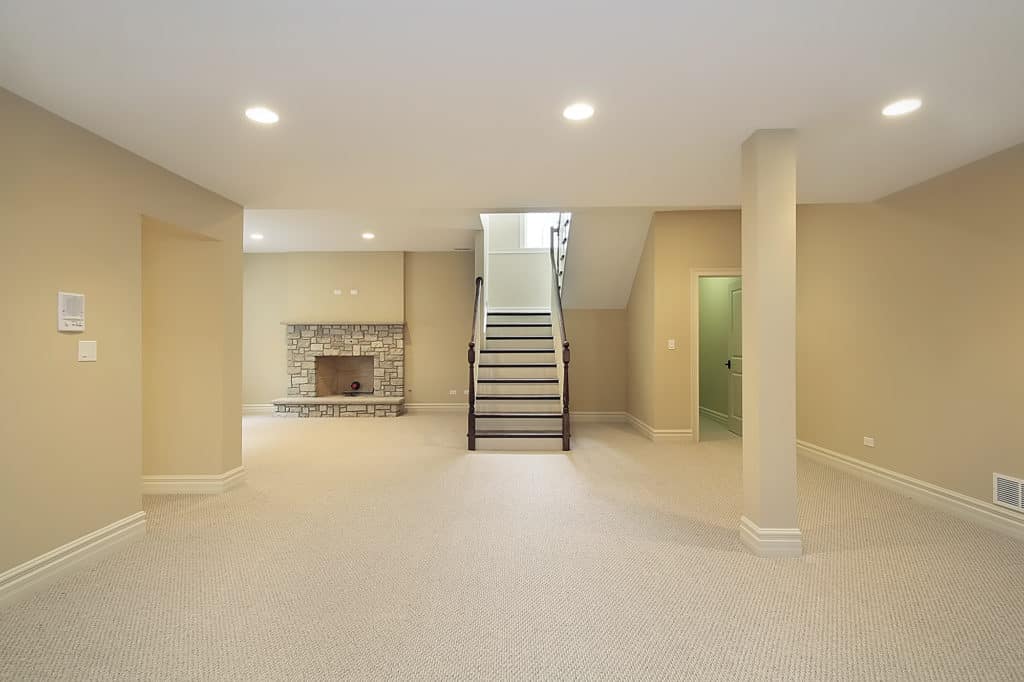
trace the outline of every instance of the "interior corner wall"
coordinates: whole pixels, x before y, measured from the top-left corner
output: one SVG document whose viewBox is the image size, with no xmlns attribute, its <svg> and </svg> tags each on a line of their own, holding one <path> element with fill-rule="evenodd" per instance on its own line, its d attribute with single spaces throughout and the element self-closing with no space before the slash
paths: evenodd
<svg viewBox="0 0 1024 682">
<path fill-rule="evenodd" d="M 286 395 L 287 385 L 284 321 L 321 321 L 406 322 L 405 382 L 409 404 L 464 403 L 467 380 L 466 350 L 471 326 L 475 270 L 475 254 L 468 252 L 410 252 L 404 253 L 326 252 L 312 253 L 245 254 L 245 315 L 243 403 L 261 405 Z M 290 302 L 308 299 L 300 308 Z M 338 297 L 332 293 L 337 287 L 343 291 Z M 356 297 L 348 293 L 354 288 L 360 292 Z"/>
<path fill-rule="evenodd" d="M 654 308 L 652 400 L 654 413 L 648 424 L 655 429 L 691 429 L 691 383 L 693 379 L 691 364 L 691 288 L 692 270 L 699 268 L 740 268 L 740 210 L 698 210 L 655 213 L 652 222 L 657 247 L 654 252 Z M 676 339 L 676 349 L 668 349 L 668 339 Z"/>
<path fill-rule="evenodd" d="M 797 265 L 798 434 L 800 439 L 981 500 L 991 501 L 993 472 L 1024 478 L 1024 458 L 1018 426 L 1024 398 L 1024 355 L 1016 351 L 1024 345 L 1024 281 L 1020 274 L 1024 265 L 1024 192 L 1024 145 L 1020 145 L 871 204 L 804 206 L 798 208 Z M 876 447 L 863 446 L 863 436 L 874 436 Z"/>
<path fill-rule="evenodd" d="M 225 417 L 225 390 L 223 370 L 227 356 L 238 351 L 226 348 L 222 318 L 224 310 L 224 292 L 220 282 L 224 251 L 222 242 L 143 215 L 142 227 L 143 475 L 192 474 L 215 474 L 224 472 Z M 228 431 L 238 428 L 233 422 Z"/>
<path fill-rule="evenodd" d="M 627 375 L 626 411 L 635 418 L 649 425 L 653 421 L 654 413 L 654 304 L 655 273 L 654 269 L 655 233 L 652 223 L 648 230 L 626 308 L 627 333 L 626 337 L 627 359 L 626 367 Z"/>
<path fill-rule="evenodd" d="M 742 278 L 724 276 L 720 277 L 700 277 L 699 282 L 699 407 L 724 415 L 728 413 L 728 392 L 730 371 L 725 364 L 729 357 L 729 342 L 732 318 L 732 303 L 730 291 Z"/>
<path fill-rule="evenodd" d="M 153 216 L 222 241 L 224 252 L 220 283 L 224 290 L 222 323 L 228 354 L 223 365 L 226 469 L 240 460 L 241 300 L 242 208 L 48 112 L 0 88 L 0 301 L 5 314 L 0 319 L 0 354 L 11 360 L 0 365 L 0 444 L 0 572 L 141 510 L 142 436 L 142 215 Z M 60 289 L 86 295 L 86 330 L 79 335 L 56 330 L 56 298 Z M 82 339 L 98 341 L 98 363 L 77 363 L 77 343 Z"/>
<path fill-rule="evenodd" d="M 405 318 L 406 322 L 405 363 L 405 380 L 407 404 L 466 404 L 468 399 L 464 392 L 468 387 L 467 347 L 471 333 L 474 297 L 475 263 L 473 254 L 458 252 L 407 252 L 405 260 Z M 456 395 L 449 395 L 455 389 Z"/>
<path fill-rule="evenodd" d="M 623 309 L 566 309 L 564 313 L 566 330 L 571 350 L 569 373 L 570 402 L 572 412 L 625 412 L 627 404 L 627 312 Z"/>
<path fill-rule="evenodd" d="M 400 252 L 295 252 L 291 253 L 249 253 L 244 255 L 243 340 L 243 370 L 241 403 L 263 405 L 286 395 L 288 384 L 286 364 L 286 322 L 336 322 L 395 323 L 404 320 L 404 255 Z"/>
</svg>

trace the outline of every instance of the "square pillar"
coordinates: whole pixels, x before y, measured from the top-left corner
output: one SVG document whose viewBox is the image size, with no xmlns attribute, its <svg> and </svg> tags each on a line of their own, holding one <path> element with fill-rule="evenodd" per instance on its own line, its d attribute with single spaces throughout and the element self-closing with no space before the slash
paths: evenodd
<svg viewBox="0 0 1024 682">
<path fill-rule="evenodd" d="M 796 133 L 792 130 L 758 130 L 742 144 L 742 273 L 743 277 L 742 340 L 743 364 L 743 513 L 739 529 L 745 546 L 761 556 L 798 556 L 801 552 L 801 538 L 797 517 L 796 458 L 796 347 L 795 342 L 796 250 Z"/>
</svg>

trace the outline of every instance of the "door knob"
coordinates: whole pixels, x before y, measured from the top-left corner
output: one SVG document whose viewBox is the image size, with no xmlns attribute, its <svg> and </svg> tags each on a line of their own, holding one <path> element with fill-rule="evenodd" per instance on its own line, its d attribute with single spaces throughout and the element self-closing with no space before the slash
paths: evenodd
<svg viewBox="0 0 1024 682">
<path fill-rule="evenodd" d="M 731 359 L 727 361 L 723 364 L 728 368 L 731 369 L 731 364 L 732 366 Z"/>
</svg>

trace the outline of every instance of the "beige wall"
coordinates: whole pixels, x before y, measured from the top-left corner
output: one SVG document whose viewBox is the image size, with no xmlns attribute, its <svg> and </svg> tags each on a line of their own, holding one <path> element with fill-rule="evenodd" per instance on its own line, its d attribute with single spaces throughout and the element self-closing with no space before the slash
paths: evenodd
<svg viewBox="0 0 1024 682">
<path fill-rule="evenodd" d="M 648 230 L 640 260 L 636 272 L 626 310 L 627 338 L 627 392 L 626 409 L 628 413 L 648 424 L 653 420 L 654 380 L 654 286 L 655 274 L 654 270 L 655 232 L 652 225 Z"/>
<path fill-rule="evenodd" d="M 460 403 L 466 400 L 463 392 L 467 383 L 466 345 L 470 334 L 475 268 L 473 253 L 449 252 L 393 253 L 328 252 L 316 253 L 245 254 L 245 318 L 243 403 L 265 404 L 285 395 L 287 384 L 284 320 L 393 322 L 406 321 L 406 378 L 407 400 L 411 403 Z M 349 288 L 359 288 L 359 296 L 350 296 Z M 334 287 L 343 289 L 342 296 L 333 296 Z M 458 391 L 455 396 L 448 395 L 451 389 Z"/>
<path fill-rule="evenodd" d="M 473 253 L 431 252 L 405 252 L 401 275 L 381 276 L 373 286 L 390 290 L 396 284 L 404 289 L 404 318 L 406 325 L 406 400 L 411 404 L 465 403 L 468 377 L 466 349 L 471 329 L 475 262 Z M 380 254 L 334 253 L 326 254 L 245 254 L 245 274 L 244 403 L 265 404 L 286 393 L 285 332 L 280 322 L 286 315 L 287 299 L 297 294 L 287 286 L 291 269 L 305 269 L 309 256 L 323 257 L 351 270 L 374 271 L 373 258 Z M 572 346 L 571 389 L 573 411 L 623 411 L 626 404 L 626 310 L 566 310 L 566 326 Z M 320 320 L 340 314 L 332 311 L 314 311 Z M 329 277 L 318 286 L 322 290 L 328 283 Z"/>
<path fill-rule="evenodd" d="M 237 348 L 225 349 L 224 296 L 220 281 L 225 245 L 217 240 L 143 216 L 142 226 L 143 474 L 217 474 L 239 465 L 240 454 L 237 448 L 225 453 L 225 390 L 223 374 L 226 351 L 237 357 Z M 237 431 L 238 425 L 232 422 L 227 431 Z"/>
<path fill-rule="evenodd" d="M 1024 282 L 1020 275 L 1024 260 L 1024 144 L 870 205 L 801 206 L 798 213 L 798 434 L 801 439 L 983 500 L 991 500 L 992 472 L 1024 477 L 1024 450 L 1021 445 L 1019 412 L 1024 402 L 1024 358 L 1018 350 L 1024 343 Z M 875 449 L 862 445 L 864 435 L 876 437 Z"/>
<path fill-rule="evenodd" d="M 729 358 L 729 339 L 731 331 L 732 304 L 730 290 L 741 281 L 738 277 L 701 277 L 699 281 L 699 361 L 700 367 L 699 406 L 723 414 L 728 414 L 728 391 L 730 370 L 724 364 Z"/>
<path fill-rule="evenodd" d="M 628 307 L 630 322 L 630 395 L 628 411 L 654 429 L 691 429 L 690 365 L 691 349 L 690 337 L 691 270 L 698 268 L 738 268 L 740 264 L 740 215 L 734 210 L 658 212 L 654 214 Z M 676 339 L 676 350 L 668 350 L 668 339 Z"/>
<path fill-rule="evenodd" d="M 434 403 L 465 403 L 467 399 L 463 392 L 468 386 L 467 346 L 471 334 L 475 273 L 473 253 L 422 252 L 405 254 L 406 381 L 407 402 L 411 404 Z M 458 391 L 455 396 L 448 395 L 451 389 Z"/>
<path fill-rule="evenodd" d="M 877 202 L 868 204 L 800 206 L 797 218 L 797 426 L 798 438 L 982 500 L 991 500 L 991 476 L 994 471 L 1024 478 L 1024 463 L 1015 419 L 1024 399 L 1024 356 L 1013 351 L 1024 342 L 1024 316 L 1019 313 L 1024 294 L 1020 270 L 1024 262 L 1024 193 L 1024 147 L 1020 145 Z M 694 267 L 737 267 L 739 263 L 739 211 L 687 211 L 655 214 L 628 305 L 628 411 L 655 428 L 689 428 L 689 270 Z M 678 351 L 667 351 L 666 339 L 677 338 Z M 863 436 L 874 436 L 876 448 L 864 447 Z"/>
<path fill-rule="evenodd" d="M 569 377 L 571 411 L 576 412 L 621 412 L 626 410 L 627 384 L 627 342 L 626 311 L 610 309 L 569 309 L 564 311 L 566 331 L 570 343 L 571 355 Z"/>
<path fill-rule="evenodd" d="M 247 404 L 266 404 L 286 395 L 288 383 L 286 363 L 286 327 L 282 323 L 286 315 L 287 290 L 286 261 L 287 254 L 245 254 L 243 258 L 243 362 L 242 403 Z"/>
<path fill-rule="evenodd" d="M 327 252 L 311 253 L 296 252 L 271 254 L 244 254 L 244 267 L 243 404 L 265 404 L 286 394 L 287 381 L 284 322 L 364 322 L 395 323 L 404 320 L 404 262 L 402 253 L 346 252 Z M 350 293 L 351 289 L 359 290 L 357 296 Z M 340 296 L 333 293 L 335 289 L 341 289 Z"/>
<path fill-rule="evenodd" d="M 340 320 L 366 322 L 401 322 L 403 318 L 404 298 L 402 253 L 295 253 L 281 254 L 282 258 L 273 262 L 283 264 L 286 283 L 286 295 L 282 321 L 309 322 L 334 322 Z M 340 296 L 333 293 L 337 289 L 341 290 Z M 358 291 L 357 296 L 350 293 L 353 289 Z"/>
<path fill-rule="evenodd" d="M 241 343 L 241 207 L 182 179 L 7 92 L 0 89 L 0 281 L 3 314 L 0 318 L 0 354 L 7 359 L 0 367 L 0 444 L 0 572 L 140 510 L 142 459 L 142 331 L 141 216 L 145 214 L 218 239 L 225 245 L 221 282 L 225 312 L 223 319 L 226 346 L 238 349 Z M 86 333 L 65 335 L 56 331 L 56 293 L 62 289 L 86 294 Z M 224 423 L 232 427 L 229 438 L 240 447 L 238 389 L 226 391 Z M 98 340 L 98 363 L 76 363 L 78 339 Z M 240 386 L 241 362 L 238 353 L 222 366 L 226 386 Z"/>
</svg>

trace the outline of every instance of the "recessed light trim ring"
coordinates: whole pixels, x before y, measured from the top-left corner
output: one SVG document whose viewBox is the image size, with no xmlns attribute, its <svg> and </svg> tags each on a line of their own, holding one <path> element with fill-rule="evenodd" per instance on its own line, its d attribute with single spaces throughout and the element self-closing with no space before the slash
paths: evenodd
<svg viewBox="0 0 1024 682">
<path fill-rule="evenodd" d="M 882 109 L 882 114 L 887 117 L 897 117 L 906 115 L 914 112 L 921 108 L 923 102 L 918 98 L 903 98 L 890 103 Z"/>
<path fill-rule="evenodd" d="M 246 117 L 255 122 L 265 125 L 271 125 L 279 122 L 279 115 L 274 111 L 266 107 L 260 106 L 247 108 L 245 112 Z"/>
</svg>

